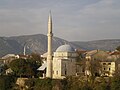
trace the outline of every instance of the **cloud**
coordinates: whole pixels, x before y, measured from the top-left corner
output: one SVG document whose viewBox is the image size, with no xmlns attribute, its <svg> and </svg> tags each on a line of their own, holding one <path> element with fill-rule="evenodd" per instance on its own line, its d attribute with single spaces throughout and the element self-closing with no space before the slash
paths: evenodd
<svg viewBox="0 0 120 90">
<path fill-rule="evenodd" d="M 118 36 L 120 25 L 120 1 L 118 0 L 58 0 L 52 0 L 54 1 L 48 0 L 6 0 L 2 1 L 0 0 L 1 1 L 0 6 L 0 30 L 1 36 L 11 36 L 15 35 L 32 34 L 39 33 L 46 34 L 47 32 L 47 24 L 48 14 L 50 9 L 52 10 L 54 35 L 64 39 L 71 40 L 82 40 L 80 41 L 89 40 L 99 39 L 110 38 L 120 38 L 119 34 Z"/>
<path fill-rule="evenodd" d="M 118 6 L 115 6 L 116 3 L 120 3 L 116 1 L 118 0 L 101 0 L 101 1 L 95 4 L 86 6 L 84 9 L 80 11 L 81 16 L 87 17 L 91 17 L 97 19 L 103 19 L 101 18 L 105 19 L 109 19 L 119 17 L 120 13 L 120 6 L 117 10 L 116 7 Z"/>
<path fill-rule="evenodd" d="M 78 24 L 80 21 L 80 25 L 77 27 L 81 27 L 80 31 L 84 33 L 84 34 L 80 37 L 85 37 L 86 36 L 87 39 L 88 36 L 88 38 L 93 40 L 94 39 L 116 38 L 120 38 L 118 34 L 118 32 L 120 33 L 119 29 L 120 27 L 119 25 L 120 21 L 120 6 L 119 8 L 118 4 L 120 1 L 116 0 L 102 0 L 98 2 L 90 5 L 85 6 L 83 9 L 79 10 L 79 13 L 77 17 L 75 18 L 79 19 L 77 21 Z M 84 36 L 83 35 L 84 35 L 86 35 Z"/>
<path fill-rule="evenodd" d="M 0 9 L 0 29 L 1 35 L 7 36 L 16 35 L 29 34 L 33 34 L 38 33 L 39 30 L 39 33 L 44 33 L 45 29 L 44 31 L 45 24 L 43 23 L 45 23 L 44 19 L 41 18 L 44 16 L 40 16 L 43 14 L 37 13 L 35 10 L 33 13 L 33 10 L 21 9 L 17 10 L 19 9 L 12 9 L 14 10 L 8 9 Z"/>
</svg>

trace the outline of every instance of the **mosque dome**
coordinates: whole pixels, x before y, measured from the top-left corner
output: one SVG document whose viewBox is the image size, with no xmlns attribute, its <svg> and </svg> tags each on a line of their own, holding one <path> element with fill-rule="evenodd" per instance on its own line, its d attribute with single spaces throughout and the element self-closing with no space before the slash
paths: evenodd
<svg viewBox="0 0 120 90">
<path fill-rule="evenodd" d="M 74 48 L 67 44 L 68 45 L 62 45 L 57 48 L 56 52 L 74 52 L 75 51 Z"/>
</svg>

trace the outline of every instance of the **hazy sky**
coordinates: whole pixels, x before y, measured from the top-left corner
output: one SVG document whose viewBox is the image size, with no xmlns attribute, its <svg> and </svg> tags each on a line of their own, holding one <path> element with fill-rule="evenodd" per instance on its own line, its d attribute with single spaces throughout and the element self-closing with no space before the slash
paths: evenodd
<svg viewBox="0 0 120 90">
<path fill-rule="evenodd" d="M 0 36 L 13 36 L 35 34 L 47 34 L 47 25 L 49 10 L 53 11 L 52 12 L 53 22 L 53 30 L 54 36 L 55 36 L 71 41 L 75 40 L 76 41 L 100 40 L 101 39 L 120 39 L 120 0 L 0 0 Z"/>
</svg>

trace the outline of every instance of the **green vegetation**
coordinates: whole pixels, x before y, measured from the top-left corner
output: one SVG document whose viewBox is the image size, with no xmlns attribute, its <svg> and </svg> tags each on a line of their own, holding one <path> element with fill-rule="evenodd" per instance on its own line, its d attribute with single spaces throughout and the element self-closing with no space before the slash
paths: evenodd
<svg viewBox="0 0 120 90">
<path fill-rule="evenodd" d="M 87 62 L 85 58 L 84 59 L 80 53 L 79 56 L 77 59 L 77 64 L 81 66 L 84 70 L 87 66 L 91 72 L 91 76 L 78 76 L 68 77 L 64 79 L 60 80 L 56 79 L 44 78 L 46 79 L 39 79 L 37 75 L 41 75 L 41 73 L 37 71 L 37 68 L 42 65 L 40 64 L 42 63 L 40 55 L 36 54 L 37 53 L 32 53 L 29 58 L 25 59 L 19 58 L 21 59 L 16 59 L 11 62 L 10 63 L 10 64 L 5 65 L 4 68 L 5 70 L 9 68 L 11 68 L 13 71 L 14 72 L 8 75 L 5 75 L 5 71 L 0 77 L 0 90 L 23 90 L 24 87 L 24 90 L 120 90 L 120 72 L 119 68 L 117 68 L 115 74 L 114 73 L 113 77 L 100 77 L 99 72 L 99 71 L 101 68 L 100 61 L 98 60 L 105 60 L 107 56 L 107 54 L 103 52 L 98 52 L 100 53 L 95 54 L 93 59 L 88 62 Z M 16 85 L 16 81 L 18 77 L 21 78 L 27 77 L 23 86 Z M 118 57 L 117 63 L 120 62 L 120 60 Z"/>
<path fill-rule="evenodd" d="M 68 77 L 64 79 L 60 80 L 47 78 L 43 79 L 35 78 L 29 78 L 29 79 L 25 81 L 25 90 L 120 90 L 120 75 L 113 75 L 115 76 L 110 78 L 108 77 L 98 77 L 92 81 L 92 78 L 86 78 L 85 76 L 81 77 L 83 76 L 73 77 Z M 12 76 L 8 75 L 9 76 L 3 75 L 1 76 L 0 77 L 0 90 L 20 90 L 20 87 L 15 84 L 16 80 L 16 78 Z"/>
<path fill-rule="evenodd" d="M 15 77 L 8 75 L 9 76 L 3 75 L 5 76 L 0 76 L 0 90 L 10 90 L 13 86 L 15 83 Z"/>
<path fill-rule="evenodd" d="M 10 67 L 13 71 L 15 76 L 24 76 L 28 77 L 35 76 L 37 73 L 37 69 L 41 64 L 41 63 L 34 60 L 33 61 L 33 57 L 32 59 L 18 59 L 14 60 L 10 63 Z"/>
<path fill-rule="evenodd" d="M 120 47 L 119 45 L 116 49 L 116 50 L 120 51 Z"/>
<path fill-rule="evenodd" d="M 36 66 L 35 66 L 33 61 L 31 60 L 25 59 L 27 60 L 23 59 L 16 59 L 18 60 L 13 60 L 10 64 L 10 68 L 14 71 L 15 75 L 20 76 L 34 76 L 35 74 L 34 70 L 37 69 Z"/>
<path fill-rule="evenodd" d="M 53 79 L 45 78 L 47 79 L 29 79 L 26 84 L 29 88 L 29 90 L 120 90 L 120 80 L 117 80 L 117 83 L 116 81 L 113 77 L 113 79 L 109 78 L 106 78 L 100 77 L 95 80 L 91 83 L 90 79 L 86 79 L 86 77 L 68 77 L 66 78 L 61 80 Z"/>
<path fill-rule="evenodd" d="M 113 78 L 111 80 L 112 84 L 111 82 L 111 90 L 120 90 L 120 69 L 117 69 L 115 73 Z"/>
</svg>

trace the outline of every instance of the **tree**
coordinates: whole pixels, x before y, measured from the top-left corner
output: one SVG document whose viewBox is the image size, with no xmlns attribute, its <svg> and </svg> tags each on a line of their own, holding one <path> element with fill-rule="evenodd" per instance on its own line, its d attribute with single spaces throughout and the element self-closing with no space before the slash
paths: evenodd
<svg viewBox="0 0 120 90">
<path fill-rule="evenodd" d="M 116 50 L 120 51 L 120 47 L 119 45 L 116 49 Z"/>
<path fill-rule="evenodd" d="M 120 69 L 118 68 L 117 68 L 113 76 L 111 83 L 111 90 L 120 90 Z"/>
<path fill-rule="evenodd" d="M 35 81 L 32 77 L 31 79 L 29 79 L 25 81 L 25 85 L 27 88 L 27 90 L 33 90 L 34 85 Z"/>
<path fill-rule="evenodd" d="M 36 62 L 36 64 L 40 65 L 41 67 L 42 61 L 42 60 L 39 54 L 35 53 L 32 53 L 30 59 Z"/>
<path fill-rule="evenodd" d="M 96 79 L 94 85 L 93 90 L 110 90 L 110 81 L 108 77 L 107 80 L 103 77 L 100 77 Z"/>
<path fill-rule="evenodd" d="M 52 79 L 48 78 L 44 79 L 37 79 L 35 83 L 34 90 L 52 90 Z"/>
<path fill-rule="evenodd" d="M 111 86 L 111 90 L 120 90 L 120 76 L 118 77 L 113 77 L 112 80 Z"/>
<path fill-rule="evenodd" d="M 25 76 L 29 77 L 30 76 L 34 76 L 36 72 L 38 67 L 35 61 L 34 61 L 30 59 L 15 59 L 17 60 L 13 60 L 10 64 L 10 68 L 14 71 L 15 75 L 20 76 Z"/>
<path fill-rule="evenodd" d="M 15 78 L 12 76 L 2 76 L 4 75 L 0 76 L 0 90 L 10 90 L 12 87 L 13 83 L 15 83 Z"/>
</svg>

